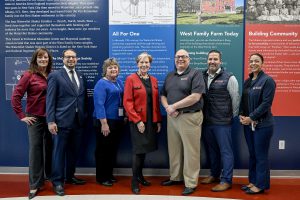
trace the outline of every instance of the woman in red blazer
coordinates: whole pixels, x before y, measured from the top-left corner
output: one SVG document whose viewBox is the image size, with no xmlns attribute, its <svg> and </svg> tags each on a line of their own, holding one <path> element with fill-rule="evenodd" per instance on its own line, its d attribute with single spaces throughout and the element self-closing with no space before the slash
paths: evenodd
<svg viewBox="0 0 300 200">
<path fill-rule="evenodd" d="M 159 102 L 159 95 L 157 79 L 154 77 L 149 75 L 148 72 L 152 59 L 151 55 L 143 51 L 136 59 L 138 70 L 137 72 L 128 76 L 125 82 L 125 85 L 123 101 L 124 107 L 128 115 L 130 123 L 131 138 L 133 149 L 132 166 L 133 176 L 131 185 L 132 193 L 137 194 L 140 192 L 139 183 L 145 186 L 149 186 L 151 183 L 145 180 L 142 173 L 145 158 L 145 154 L 156 150 L 157 148 L 156 133 L 160 132 L 161 126 L 161 118 Z"/>
</svg>

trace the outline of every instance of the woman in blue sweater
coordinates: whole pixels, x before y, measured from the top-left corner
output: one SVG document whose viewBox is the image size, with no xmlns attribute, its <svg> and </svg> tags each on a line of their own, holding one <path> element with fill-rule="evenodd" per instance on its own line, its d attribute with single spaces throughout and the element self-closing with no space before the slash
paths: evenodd
<svg viewBox="0 0 300 200">
<path fill-rule="evenodd" d="M 243 190 L 248 194 L 259 194 L 270 188 L 270 174 L 268 156 L 270 141 L 273 134 L 273 117 L 271 112 L 271 108 L 275 92 L 276 85 L 273 78 L 264 73 L 262 69 L 264 61 L 263 55 L 255 53 L 250 56 L 249 65 L 251 72 L 248 79 L 244 83 L 240 109 L 240 121 L 244 126 L 244 133 L 248 147 L 250 157 L 249 158 L 249 183 L 241 188 Z"/>
<path fill-rule="evenodd" d="M 121 80 L 117 78 L 120 71 L 120 67 L 117 61 L 113 58 L 109 58 L 104 61 L 103 66 L 103 77 L 96 84 L 94 88 L 94 125 L 96 132 L 96 148 L 95 152 L 96 168 L 96 181 L 100 184 L 107 186 L 112 186 L 116 180 L 113 175 L 113 167 L 115 163 L 119 141 L 120 136 L 124 122 L 124 116 L 122 103 L 122 99 L 124 90 L 124 86 Z"/>
</svg>

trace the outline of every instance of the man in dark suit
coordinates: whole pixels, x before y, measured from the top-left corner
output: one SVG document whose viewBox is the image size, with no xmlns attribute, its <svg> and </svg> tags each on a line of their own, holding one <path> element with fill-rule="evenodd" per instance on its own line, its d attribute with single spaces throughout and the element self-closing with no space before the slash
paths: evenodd
<svg viewBox="0 0 300 200">
<path fill-rule="evenodd" d="M 75 67 L 77 63 L 77 57 L 76 52 L 72 49 L 68 49 L 63 52 L 63 60 L 64 66 L 59 70 L 52 72 L 48 77 L 48 85 L 46 103 L 46 108 L 48 128 L 53 136 L 53 143 L 52 172 L 51 179 L 55 193 L 60 196 L 64 196 L 64 183 L 68 183 L 77 185 L 86 183 L 84 181 L 79 179 L 74 176 L 76 163 L 79 154 L 81 138 L 83 131 L 83 127 L 86 117 L 86 106 L 87 98 L 85 78 L 81 73 L 75 70 Z"/>
</svg>

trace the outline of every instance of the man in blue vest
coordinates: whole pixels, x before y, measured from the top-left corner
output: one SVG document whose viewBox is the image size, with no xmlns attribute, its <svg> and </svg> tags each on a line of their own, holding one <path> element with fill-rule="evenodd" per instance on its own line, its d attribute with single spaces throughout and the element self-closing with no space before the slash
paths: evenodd
<svg viewBox="0 0 300 200">
<path fill-rule="evenodd" d="M 232 182 L 234 159 L 232 147 L 231 130 L 232 120 L 234 116 L 237 116 L 238 112 L 239 100 L 238 83 L 236 78 L 222 67 L 221 53 L 217 50 L 211 50 L 208 54 L 207 64 L 208 62 L 208 69 L 203 72 L 206 88 L 206 93 L 204 96 L 204 119 L 203 134 L 204 140 L 208 149 L 211 169 L 210 176 L 201 181 L 202 184 L 210 184 L 215 182 L 219 182 L 219 184 L 210 189 L 215 192 L 224 191 L 231 188 Z"/>
</svg>

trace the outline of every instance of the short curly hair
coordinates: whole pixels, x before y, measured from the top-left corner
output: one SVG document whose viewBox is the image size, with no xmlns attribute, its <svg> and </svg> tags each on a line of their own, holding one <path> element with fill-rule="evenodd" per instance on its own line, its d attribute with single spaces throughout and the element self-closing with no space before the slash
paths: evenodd
<svg viewBox="0 0 300 200">
<path fill-rule="evenodd" d="M 119 73 L 120 71 L 120 66 L 117 60 L 116 59 L 116 58 L 111 57 L 113 58 L 108 58 L 105 60 L 104 61 L 102 67 L 102 76 L 104 77 L 106 76 L 107 68 L 112 65 L 116 65 L 118 68 Z"/>
</svg>

